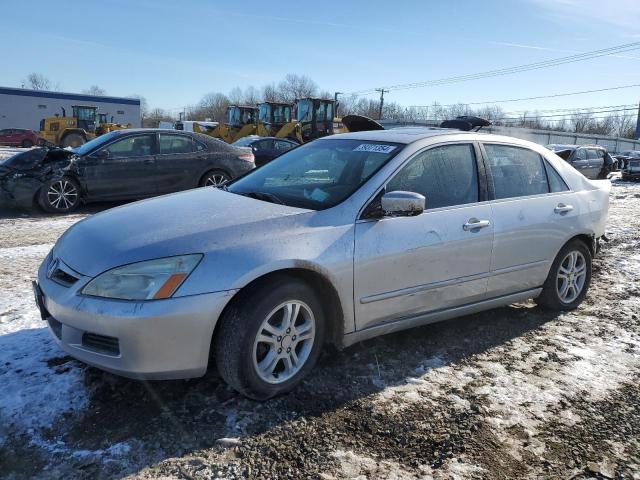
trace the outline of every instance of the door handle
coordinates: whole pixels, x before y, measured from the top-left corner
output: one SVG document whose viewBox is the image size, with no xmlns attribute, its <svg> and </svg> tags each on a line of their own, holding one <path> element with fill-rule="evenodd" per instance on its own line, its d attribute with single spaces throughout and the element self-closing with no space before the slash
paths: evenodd
<svg viewBox="0 0 640 480">
<path fill-rule="evenodd" d="M 151 164 L 155 163 L 155 159 L 151 158 L 147 159 L 145 159 L 143 163 L 146 164 Z"/>
<path fill-rule="evenodd" d="M 561 214 L 566 213 L 572 211 L 574 207 L 571 205 L 567 205 L 563 203 L 559 203 L 554 209 L 554 213 Z"/>
<path fill-rule="evenodd" d="M 476 218 L 471 218 L 468 222 L 463 225 L 463 230 L 467 231 L 471 231 L 487 227 L 491 225 L 490 221 L 488 220 L 480 220 Z"/>
</svg>

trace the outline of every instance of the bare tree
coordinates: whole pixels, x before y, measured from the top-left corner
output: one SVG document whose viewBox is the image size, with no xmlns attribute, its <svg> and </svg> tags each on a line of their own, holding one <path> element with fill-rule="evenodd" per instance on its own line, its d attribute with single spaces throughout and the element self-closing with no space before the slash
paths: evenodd
<svg viewBox="0 0 640 480">
<path fill-rule="evenodd" d="M 304 75 L 287 74 L 284 79 L 284 80 L 279 83 L 278 88 L 281 100 L 286 102 L 293 103 L 298 98 L 317 96 L 318 92 L 318 86 L 312 79 Z"/>
<path fill-rule="evenodd" d="M 102 88 L 97 85 L 93 85 L 86 89 L 81 92 L 85 94 L 97 96 L 105 96 L 106 94 L 106 90 Z"/>
<path fill-rule="evenodd" d="M 158 127 L 161 121 L 174 121 L 174 119 L 169 113 L 164 110 L 160 108 L 155 108 L 149 112 L 148 116 L 143 123 L 143 127 L 147 127 L 156 128 Z"/>
<path fill-rule="evenodd" d="M 278 89 L 275 84 L 269 84 L 262 87 L 262 95 L 263 101 L 268 102 L 277 102 L 281 101 L 281 97 Z"/>
<path fill-rule="evenodd" d="M 215 92 L 208 93 L 200 101 L 197 107 L 189 113 L 188 117 L 195 120 L 202 120 L 208 118 L 218 121 L 223 121 L 225 117 L 227 107 L 230 103 L 230 99 L 224 94 Z"/>
<path fill-rule="evenodd" d="M 23 79 L 23 85 L 27 88 L 34 90 L 50 90 L 52 85 L 50 80 L 42 74 L 33 72 L 28 75 L 24 81 Z"/>
</svg>

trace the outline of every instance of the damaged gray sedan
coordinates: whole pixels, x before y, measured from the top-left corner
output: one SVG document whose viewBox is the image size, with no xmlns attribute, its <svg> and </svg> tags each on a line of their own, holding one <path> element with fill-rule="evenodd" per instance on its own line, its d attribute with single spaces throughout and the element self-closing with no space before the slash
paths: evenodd
<svg viewBox="0 0 640 480">
<path fill-rule="evenodd" d="M 341 134 L 317 140 L 293 150 L 220 189 L 203 188 L 115 208 L 76 223 L 59 240 L 40 267 L 34 289 L 41 313 L 60 347 L 79 360 L 120 375 L 150 380 L 203 376 L 213 361 L 225 381 L 246 395 L 260 400 L 290 390 L 309 373 L 326 343 L 342 347 L 383 334 L 530 299 L 551 310 L 575 309 L 586 295 L 591 278 L 591 262 L 607 220 L 610 182 L 588 180 L 555 154 L 537 144 L 506 137 L 454 130 L 409 129 Z"/>
<path fill-rule="evenodd" d="M 75 149 L 41 148 L 0 152 L 0 201 L 19 207 L 28 208 L 35 204 L 45 211 L 55 213 L 66 213 L 74 210 L 83 202 L 139 199 L 204 186 L 215 186 L 220 185 L 255 168 L 254 156 L 250 149 L 237 148 L 202 134 L 158 129 L 126 129 L 112 132 L 98 137 Z"/>
</svg>

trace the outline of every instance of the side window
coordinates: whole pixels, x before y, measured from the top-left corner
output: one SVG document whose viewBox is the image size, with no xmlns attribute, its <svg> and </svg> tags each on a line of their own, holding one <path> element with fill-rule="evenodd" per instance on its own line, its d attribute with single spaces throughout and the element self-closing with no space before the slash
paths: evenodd
<svg viewBox="0 0 640 480">
<path fill-rule="evenodd" d="M 153 135 L 141 135 L 128 137 L 115 142 L 105 148 L 109 153 L 111 158 L 121 158 L 151 155 L 153 152 Z"/>
<path fill-rule="evenodd" d="M 549 189 L 542 157 L 534 151 L 521 147 L 491 144 L 483 144 L 487 155 L 488 164 L 494 184 L 496 199 L 501 199 L 540 194 L 549 193 Z"/>
<path fill-rule="evenodd" d="M 402 190 L 419 193 L 425 196 L 427 209 L 466 204 L 479 201 L 479 193 L 477 168 L 473 145 L 469 144 L 458 144 L 431 148 L 418 154 L 405 165 L 387 185 L 386 192 Z"/>
<path fill-rule="evenodd" d="M 600 158 L 599 151 L 600 150 L 592 149 L 588 149 L 587 154 L 588 155 L 587 158 L 590 159 L 596 159 Z"/>
<path fill-rule="evenodd" d="M 5 136 L 10 135 L 11 131 L 8 129 L 2 129 L 4 130 L 0 130 L 0 136 Z"/>
<path fill-rule="evenodd" d="M 257 142 L 253 145 L 260 151 L 270 150 L 274 147 L 272 147 L 273 143 L 272 140 L 264 140 L 262 141 Z"/>
<path fill-rule="evenodd" d="M 192 143 L 191 138 L 183 135 L 160 134 L 160 141 L 159 145 L 160 149 L 159 154 L 175 154 L 192 153 Z"/>
<path fill-rule="evenodd" d="M 274 147 L 276 151 L 281 152 L 285 152 L 293 148 L 294 146 L 292 143 L 284 141 L 283 141 L 278 140 L 274 141 Z"/>
<path fill-rule="evenodd" d="M 545 161 L 545 167 L 548 179 L 550 191 L 554 193 L 570 190 L 566 184 L 562 178 L 557 172 L 549 163 Z"/>
<path fill-rule="evenodd" d="M 577 150 L 576 151 L 573 160 L 586 160 L 587 158 L 587 154 L 586 149 L 579 149 Z"/>
</svg>

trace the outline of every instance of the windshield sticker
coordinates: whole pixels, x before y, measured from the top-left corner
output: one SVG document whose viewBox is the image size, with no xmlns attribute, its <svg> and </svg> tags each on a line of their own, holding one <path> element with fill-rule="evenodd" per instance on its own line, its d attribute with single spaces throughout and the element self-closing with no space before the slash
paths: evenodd
<svg viewBox="0 0 640 480">
<path fill-rule="evenodd" d="M 312 194 L 308 195 L 306 189 L 305 192 L 305 196 L 317 202 L 323 203 L 329 196 L 329 194 L 318 188 L 316 188 L 310 193 Z"/>
<path fill-rule="evenodd" d="M 388 154 L 398 147 L 393 145 L 373 144 L 361 144 L 352 151 L 365 152 L 379 153 Z"/>
</svg>

